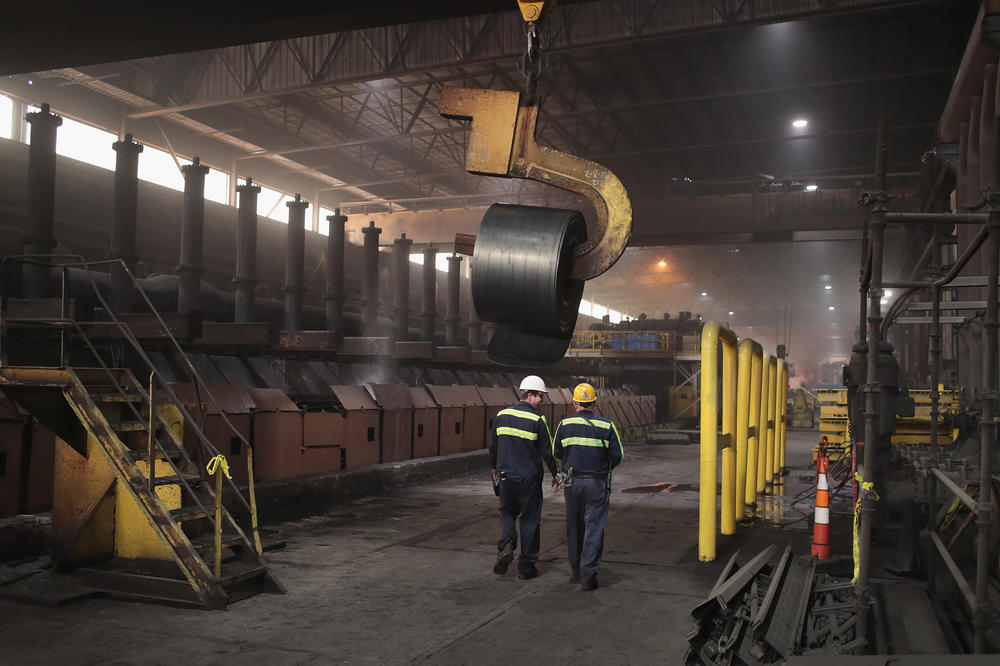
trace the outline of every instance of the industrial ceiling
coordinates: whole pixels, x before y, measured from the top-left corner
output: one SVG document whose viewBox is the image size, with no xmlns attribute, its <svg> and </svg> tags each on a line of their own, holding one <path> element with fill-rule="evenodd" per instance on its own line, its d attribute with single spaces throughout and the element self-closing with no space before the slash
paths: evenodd
<svg viewBox="0 0 1000 666">
<path fill-rule="evenodd" d="M 586 297 L 636 315 L 689 310 L 747 328 L 766 344 L 789 343 L 794 360 L 847 354 L 856 323 L 859 195 L 872 186 L 875 129 L 880 116 L 889 119 L 889 180 L 897 209 L 918 209 L 921 157 L 935 145 L 935 129 L 979 4 L 970 1 L 816 0 L 621 0 L 561 3 L 544 21 L 539 143 L 607 164 L 622 180 L 631 194 L 635 215 L 633 247 L 610 273 L 588 284 Z M 49 101 L 55 110 L 220 167 L 356 215 L 407 214 L 418 225 L 442 209 L 466 209 L 475 220 L 492 201 L 581 207 L 580 200 L 536 183 L 468 175 L 463 169 L 468 124 L 442 118 L 436 109 L 442 85 L 521 89 L 525 82 L 516 65 L 526 46 L 523 20 L 512 2 L 452 3 L 365 2 L 364 7 L 309 9 L 297 2 L 254 14 L 233 3 L 182 3 L 127 14 L 78 3 L 39 17 L 40 9 L 25 3 L 0 10 L 0 70 L 9 73 L 0 89 L 29 102 Z"/>
</svg>

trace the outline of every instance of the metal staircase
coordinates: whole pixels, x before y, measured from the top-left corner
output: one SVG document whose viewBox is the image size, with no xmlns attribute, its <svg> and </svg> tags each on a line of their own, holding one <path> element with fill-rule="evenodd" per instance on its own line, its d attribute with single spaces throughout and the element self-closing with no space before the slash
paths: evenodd
<svg viewBox="0 0 1000 666">
<path fill-rule="evenodd" d="M 0 390 L 32 412 L 72 448 L 61 468 L 57 454 L 57 472 L 78 496 L 71 511 L 55 506 L 54 525 L 61 515 L 68 516 L 54 536 L 53 560 L 58 567 L 75 568 L 90 584 L 115 596 L 137 599 L 151 599 L 216 609 L 225 608 L 229 602 L 260 591 L 285 592 L 262 561 L 251 470 L 248 498 L 228 476 L 226 462 L 159 374 L 137 338 L 111 310 L 90 268 L 95 264 L 74 257 L 53 267 L 62 271 L 83 270 L 108 318 L 100 324 L 113 323 L 149 373 L 149 384 L 144 386 L 129 369 L 109 366 L 85 331 L 94 323 L 61 316 L 8 317 L 8 297 L 0 287 Z M 4 345 L 11 329 L 27 331 L 57 328 L 61 333 L 63 367 L 7 366 Z M 219 405 L 165 325 L 161 327 L 186 365 L 192 381 L 208 404 Z M 89 350 L 95 367 L 66 367 L 70 347 Z M 61 313 L 70 311 L 69 280 L 62 279 Z M 133 283 L 145 301 L 151 315 L 163 321 L 133 278 Z M 215 483 L 205 483 L 207 461 L 215 468 Z M 232 433 L 251 451 L 249 442 L 229 423 Z M 113 516 L 115 534 L 108 538 L 108 514 Z M 250 521 L 247 530 L 240 526 L 233 512 Z M 7 263 L 19 260 L 8 256 L 0 267 L 1 276 Z M 114 501 L 117 512 L 106 508 Z"/>
</svg>

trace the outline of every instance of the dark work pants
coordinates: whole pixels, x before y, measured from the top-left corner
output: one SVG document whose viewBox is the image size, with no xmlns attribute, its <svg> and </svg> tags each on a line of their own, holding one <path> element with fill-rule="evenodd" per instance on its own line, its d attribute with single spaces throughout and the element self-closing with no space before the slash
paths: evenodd
<svg viewBox="0 0 1000 666">
<path fill-rule="evenodd" d="M 524 480 L 507 478 L 500 481 L 500 501 L 499 514 L 501 530 L 501 537 L 498 543 L 498 552 L 509 542 L 516 549 L 518 542 L 515 520 L 520 517 L 521 550 L 519 560 L 519 568 L 530 568 L 538 558 L 540 539 L 540 525 L 542 502 L 542 488 L 540 479 Z"/>
<path fill-rule="evenodd" d="M 585 581 L 597 573 L 603 549 L 604 531 L 609 509 L 609 492 L 603 479 L 582 478 L 574 477 L 570 486 L 564 488 L 566 508 L 567 541 L 568 559 L 574 571 L 579 570 L 581 579 Z"/>
</svg>

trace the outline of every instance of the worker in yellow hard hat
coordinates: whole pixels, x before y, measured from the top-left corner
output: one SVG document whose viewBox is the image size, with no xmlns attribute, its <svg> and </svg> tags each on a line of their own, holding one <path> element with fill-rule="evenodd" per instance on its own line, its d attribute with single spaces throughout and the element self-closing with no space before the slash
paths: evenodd
<svg viewBox="0 0 1000 666">
<path fill-rule="evenodd" d="M 594 414 L 597 397 L 594 387 L 586 382 L 576 385 L 573 394 L 575 415 L 562 420 L 557 428 L 553 443 L 553 455 L 558 461 L 564 479 L 568 557 L 572 571 L 571 583 L 579 583 L 584 591 L 598 589 L 597 573 L 603 549 L 604 533 L 609 507 L 612 470 L 623 461 L 624 451 L 617 429 L 611 420 Z"/>
<path fill-rule="evenodd" d="M 538 576 L 536 565 L 540 549 L 540 527 L 542 500 L 543 461 L 552 476 L 552 486 L 556 491 L 560 487 L 555 462 L 552 456 L 550 432 L 546 418 L 537 411 L 547 391 L 544 381 L 538 376 L 531 375 L 524 378 L 519 387 L 522 401 L 497 413 L 491 434 L 489 450 L 494 484 L 498 485 L 500 526 L 501 530 L 494 573 L 502 575 L 506 573 L 518 544 L 516 521 L 520 521 L 521 548 L 518 563 L 519 579 L 528 580 Z"/>
</svg>

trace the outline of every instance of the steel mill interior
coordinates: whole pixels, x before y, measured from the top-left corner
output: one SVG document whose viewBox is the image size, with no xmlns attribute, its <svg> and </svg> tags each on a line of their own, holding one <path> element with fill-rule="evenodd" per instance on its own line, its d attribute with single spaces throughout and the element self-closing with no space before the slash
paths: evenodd
<svg viewBox="0 0 1000 666">
<path fill-rule="evenodd" d="M 0 6 L 0 663 L 525 664 L 996 664 L 1000 650 L 1000 0 L 508 0 L 286 4 L 272 8 L 233 3 L 73 3 L 61 0 Z"/>
</svg>

